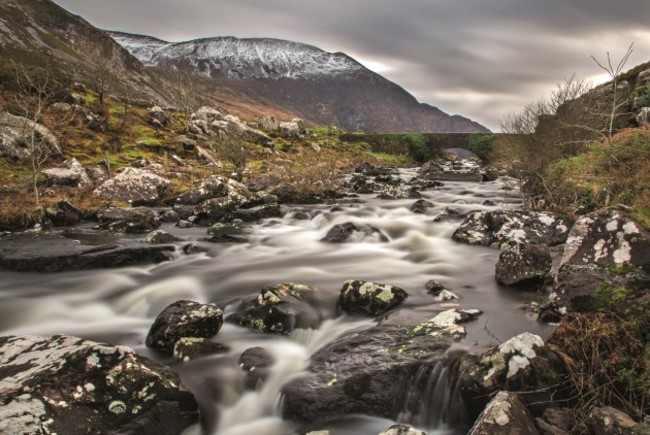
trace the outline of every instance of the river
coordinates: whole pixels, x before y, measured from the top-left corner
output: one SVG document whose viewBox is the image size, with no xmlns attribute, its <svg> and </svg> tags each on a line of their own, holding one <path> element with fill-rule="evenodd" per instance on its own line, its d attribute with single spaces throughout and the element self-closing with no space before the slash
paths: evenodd
<svg viewBox="0 0 650 435">
<path fill-rule="evenodd" d="M 43 335 L 66 334 L 133 347 L 137 352 L 172 365 L 199 400 L 204 424 L 187 430 L 187 434 L 211 433 L 226 435 L 299 433 L 296 425 L 279 418 L 280 388 L 287 380 L 307 367 L 311 353 L 342 335 L 374 325 L 374 320 L 337 314 L 336 301 L 344 280 L 359 279 L 395 285 L 407 290 L 410 295 L 396 314 L 428 319 L 443 309 L 424 288 L 425 283 L 433 278 L 458 295 L 462 308 L 477 308 L 485 312 L 478 320 L 465 325 L 469 335 L 456 347 L 475 353 L 526 330 L 547 338 L 552 328 L 528 317 L 519 307 L 541 296 L 499 286 L 494 279 L 494 266 L 499 256 L 496 250 L 457 244 L 450 237 L 460 220 L 434 222 L 434 217 L 450 206 L 461 211 L 518 207 L 518 198 L 515 190 L 505 190 L 503 181 L 482 183 L 448 182 L 442 187 L 422 192 L 423 197 L 434 204 L 425 214 L 414 214 L 408 209 L 415 200 L 380 200 L 373 194 L 342 200 L 335 205 L 300 205 L 283 207 L 284 217 L 262 221 L 249 229 L 248 244 L 215 244 L 209 253 L 178 256 L 175 260 L 155 265 L 51 274 L 0 273 L 0 335 Z M 322 294 L 323 308 L 329 317 L 318 330 L 298 330 L 290 337 L 261 334 L 226 322 L 215 340 L 230 347 L 229 352 L 182 364 L 156 354 L 144 347 L 144 339 L 157 314 L 170 303 L 180 299 L 217 303 L 228 314 L 234 301 L 254 297 L 263 286 L 289 281 L 310 285 Z M 269 377 L 258 391 L 246 391 L 241 387 L 243 374 L 238 364 L 239 354 L 253 346 L 263 346 L 276 358 Z M 368 239 L 346 244 L 329 244 L 319 241 L 333 225 L 349 221 L 370 224 L 388 234 L 390 242 Z M 352 415 L 334 422 L 322 422 L 318 429 L 329 429 L 332 435 L 378 433 L 395 423 L 391 420 Z M 439 418 L 426 417 L 436 410 L 422 409 L 422 415 L 401 415 L 396 418 L 434 434 L 459 434 L 459 428 L 450 428 Z M 162 228 L 188 241 L 205 237 L 205 228 L 180 229 L 167 225 Z M 432 394 L 440 394 L 441 388 L 435 387 L 444 372 L 442 367 L 432 380 Z M 415 175 L 414 169 L 402 169 L 399 175 L 406 180 Z M 488 199 L 497 205 L 482 205 Z"/>
</svg>

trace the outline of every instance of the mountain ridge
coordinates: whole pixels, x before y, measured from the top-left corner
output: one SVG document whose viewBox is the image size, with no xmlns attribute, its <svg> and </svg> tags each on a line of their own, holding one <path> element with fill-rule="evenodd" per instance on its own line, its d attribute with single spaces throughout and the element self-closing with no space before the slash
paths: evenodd
<svg viewBox="0 0 650 435">
<path fill-rule="evenodd" d="M 157 38 L 120 32 L 107 32 L 118 42 L 146 65 L 152 66 L 169 65 L 190 65 L 196 72 L 211 79 L 220 86 L 233 88 L 249 95 L 256 95 L 294 112 L 315 124 L 330 124 L 349 130 L 392 132 L 488 132 L 487 128 L 465 117 L 447 114 L 435 106 L 421 103 L 399 85 L 368 69 L 345 53 L 330 53 L 312 45 L 272 38 L 256 38 L 216 37 L 177 42 L 167 42 Z"/>
</svg>

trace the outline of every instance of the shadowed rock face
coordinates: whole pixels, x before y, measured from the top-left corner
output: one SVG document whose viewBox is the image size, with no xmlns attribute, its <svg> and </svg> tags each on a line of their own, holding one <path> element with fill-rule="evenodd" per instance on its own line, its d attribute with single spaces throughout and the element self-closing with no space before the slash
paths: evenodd
<svg viewBox="0 0 650 435">
<path fill-rule="evenodd" d="M 41 433 L 110 433 L 177 434 L 189 425 L 198 422 L 198 405 L 191 393 L 185 390 L 178 376 L 170 368 L 135 354 L 129 347 L 107 345 L 69 336 L 40 337 L 28 336 L 0 336 L 0 408 L 0 434 Z"/>
</svg>

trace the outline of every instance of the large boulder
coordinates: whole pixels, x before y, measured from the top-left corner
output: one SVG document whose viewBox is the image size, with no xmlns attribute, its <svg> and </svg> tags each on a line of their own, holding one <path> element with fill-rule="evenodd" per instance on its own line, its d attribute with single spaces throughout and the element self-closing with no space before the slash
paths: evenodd
<svg viewBox="0 0 650 435">
<path fill-rule="evenodd" d="M 152 173 L 141 169 L 131 167 L 127 167 L 119 174 L 101 184 L 94 192 L 94 194 L 105 199 L 112 200 L 117 200 L 129 203 L 132 205 L 148 205 L 155 204 L 162 196 L 169 185 L 170 181 Z"/>
<path fill-rule="evenodd" d="M 262 118 L 259 122 L 260 125 L 263 130 L 270 131 L 275 131 L 279 129 L 280 128 L 280 124 L 278 120 L 272 115 L 267 115 Z"/>
<path fill-rule="evenodd" d="M 493 348 L 484 354 L 461 375 L 460 383 L 461 387 L 461 394 L 471 414 L 476 416 L 486 406 L 491 395 L 498 391 L 507 391 L 528 392 L 521 397 L 527 404 L 534 403 L 548 403 L 556 390 L 555 387 L 560 383 L 564 369 L 561 359 L 545 345 L 541 337 L 525 332 Z"/>
<path fill-rule="evenodd" d="M 421 197 L 421 194 L 413 187 L 407 188 L 399 186 L 387 185 L 378 192 L 378 198 L 387 200 L 410 199 L 416 199 Z"/>
<path fill-rule="evenodd" d="M 232 115 L 226 115 L 223 120 L 228 123 L 227 126 L 228 131 L 235 134 L 242 139 L 264 146 L 272 145 L 272 139 L 264 133 L 248 126 L 242 122 L 236 117 Z"/>
<path fill-rule="evenodd" d="M 306 422 L 323 421 L 353 414 L 362 414 L 393 419 L 400 411 L 413 412 L 419 411 L 420 403 L 413 403 L 414 409 L 404 409 L 404 402 L 396 399 L 403 397 L 405 380 L 413 377 L 419 371 L 433 370 L 449 347 L 461 338 L 459 331 L 462 327 L 454 323 L 474 319 L 479 314 L 478 310 L 468 310 L 466 314 L 451 315 L 445 312 L 422 324 L 413 325 L 381 324 L 362 331 L 354 331 L 339 338 L 329 345 L 319 350 L 312 356 L 307 373 L 288 382 L 283 388 L 284 397 L 282 411 L 284 418 Z M 413 382 L 410 393 L 422 395 L 427 386 L 425 382 Z"/>
<path fill-rule="evenodd" d="M 502 391 L 498 393 L 488 404 L 468 433 L 470 435 L 541 435 L 537 429 L 530 413 L 516 394 Z"/>
<path fill-rule="evenodd" d="M 177 341 L 183 338 L 211 338 L 219 332 L 223 322 L 223 314 L 221 309 L 213 304 L 202 304 L 197 302 L 185 300 L 179 300 L 165 308 L 158 316 L 148 332 L 145 343 L 149 347 L 171 354 Z"/>
<path fill-rule="evenodd" d="M 264 332 L 289 335 L 297 328 L 317 328 L 323 320 L 323 315 L 318 308 L 318 293 L 308 286 L 294 283 L 284 283 L 273 286 L 268 286 L 262 289 L 257 297 L 240 305 L 236 312 L 228 317 L 227 321 L 258 330 Z"/>
<path fill-rule="evenodd" d="M 524 244 L 518 244 L 501 252 L 495 268 L 495 276 L 497 281 L 503 284 L 510 286 L 516 285 L 521 286 L 529 284 L 541 284 L 548 278 L 551 271 L 552 263 L 551 255 L 547 245 Z"/>
<path fill-rule="evenodd" d="M 16 116 L 4 111 L 4 113 L 0 113 L 0 157 L 10 157 L 22 160 L 30 159 L 32 155 L 32 151 L 35 151 L 35 156 L 40 159 L 52 155 L 61 155 L 61 150 L 58 139 L 44 126 L 24 117 Z M 32 143 L 32 137 L 35 139 Z"/>
<path fill-rule="evenodd" d="M 409 426 L 408 425 L 398 424 L 399 425 L 394 425 L 390 427 L 386 430 L 380 433 L 379 435 L 428 435 L 424 432 Z"/>
<path fill-rule="evenodd" d="M 576 297 L 593 298 L 598 287 L 604 283 L 608 283 L 616 288 L 625 288 L 642 292 L 650 286 L 650 232 L 618 210 L 591 213 L 577 220 L 569 235 L 555 280 L 555 291 L 565 300 L 573 305 L 571 301 Z"/>
<path fill-rule="evenodd" d="M 488 246 L 500 249 L 505 249 L 522 243 L 543 244 L 553 246 L 565 243 L 569 230 L 569 223 L 553 213 L 543 212 L 536 212 L 521 210 L 496 210 L 494 211 L 481 211 L 470 214 L 467 218 L 452 235 L 452 239 L 457 242 L 473 245 Z"/>
<path fill-rule="evenodd" d="M 280 135 L 285 139 L 298 139 L 301 135 L 301 130 L 297 122 L 280 122 L 279 127 Z"/>
<path fill-rule="evenodd" d="M 389 238 L 379 229 L 369 225 L 350 222 L 334 225 L 321 240 L 322 242 L 335 243 L 371 242 L 388 242 Z"/>
<path fill-rule="evenodd" d="M 378 316 L 399 305 L 407 298 L 408 293 L 401 288 L 389 285 L 357 280 L 348 280 L 344 284 L 341 290 L 339 298 L 339 304 L 342 310 L 351 314 L 359 314 L 373 316 Z"/>
<path fill-rule="evenodd" d="M 222 120 L 224 117 L 222 113 L 218 110 L 212 107 L 207 106 L 203 106 L 191 115 L 191 117 L 194 121 L 194 119 L 203 120 L 209 123 Z"/>
<path fill-rule="evenodd" d="M 191 393 L 184 389 L 177 374 L 167 367 L 134 353 L 132 349 L 124 346 L 112 346 L 69 336 L 60 335 L 52 337 L 20 336 L 0 336 L 0 432 L 4 434 L 48 434 L 115 433 L 178 434 L 191 424 L 198 423 L 199 417 L 198 405 Z"/>
</svg>

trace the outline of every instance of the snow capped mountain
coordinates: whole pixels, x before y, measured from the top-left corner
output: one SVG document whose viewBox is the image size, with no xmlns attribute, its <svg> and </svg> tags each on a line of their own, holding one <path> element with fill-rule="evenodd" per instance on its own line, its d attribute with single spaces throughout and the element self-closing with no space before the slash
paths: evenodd
<svg viewBox="0 0 650 435">
<path fill-rule="evenodd" d="M 483 126 L 460 116 L 451 116 L 435 107 L 420 103 L 403 88 L 370 70 L 343 53 L 330 53 L 313 46 L 295 42 L 266 38 L 239 39 L 234 37 L 218 37 L 173 43 L 146 36 L 109 32 L 110 36 L 144 64 L 150 66 L 170 65 L 205 75 L 217 87 L 235 90 L 255 101 L 264 101 L 316 124 L 335 125 L 347 130 L 394 132 L 482 132 L 487 131 Z"/>
<path fill-rule="evenodd" d="M 203 74 L 213 77 L 257 79 L 300 78 L 311 78 L 324 75 L 329 76 L 354 73 L 365 69 L 362 65 L 343 53 L 329 53 L 312 46 L 284 40 L 262 38 L 240 39 L 233 37 L 218 37 L 175 43 L 170 43 L 146 36 L 132 35 L 115 32 L 108 32 L 112 37 L 146 65 L 158 65 L 169 61 L 186 60 Z"/>
</svg>

